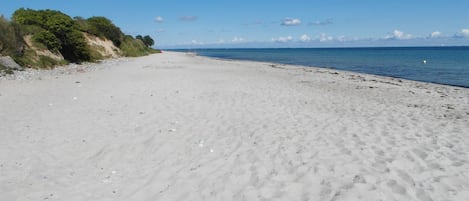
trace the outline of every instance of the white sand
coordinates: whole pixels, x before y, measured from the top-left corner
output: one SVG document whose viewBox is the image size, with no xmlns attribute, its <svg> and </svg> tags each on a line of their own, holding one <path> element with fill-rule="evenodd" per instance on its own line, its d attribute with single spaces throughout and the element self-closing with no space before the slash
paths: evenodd
<svg viewBox="0 0 469 201">
<path fill-rule="evenodd" d="M 167 52 L 146 57 L 119 61 L 114 67 L 62 75 L 43 75 L 24 80 L 0 80 L 0 200 L 15 201 L 65 200 L 70 201 L 118 200 L 127 201 L 182 200 L 280 200 L 284 201 L 309 200 L 422 200 L 469 200 L 469 89 L 416 82 L 316 68 L 305 68 L 254 62 L 224 61 L 191 56 L 180 53 Z"/>
</svg>

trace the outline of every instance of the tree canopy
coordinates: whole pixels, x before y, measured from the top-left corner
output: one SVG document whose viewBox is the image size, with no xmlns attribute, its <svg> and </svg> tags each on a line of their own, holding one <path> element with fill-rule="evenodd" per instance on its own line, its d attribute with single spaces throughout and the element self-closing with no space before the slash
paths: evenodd
<svg viewBox="0 0 469 201">
<path fill-rule="evenodd" d="M 142 37 L 141 35 L 137 35 L 136 38 L 137 39 L 141 40 L 147 47 L 150 47 L 154 45 L 155 43 L 153 39 L 148 35 Z"/>
</svg>

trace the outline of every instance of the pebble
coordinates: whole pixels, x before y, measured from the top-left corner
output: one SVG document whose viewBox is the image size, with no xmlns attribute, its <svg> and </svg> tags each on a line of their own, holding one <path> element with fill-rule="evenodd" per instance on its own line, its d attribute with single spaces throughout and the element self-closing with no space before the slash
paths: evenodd
<svg viewBox="0 0 469 201">
<path fill-rule="evenodd" d="M 204 145 L 204 141 L 202 139 L 199 143 L 199 147 L 201 147 L 201 149 Z"/>
<path fill-rule="evenodd" d="M 21 71 L 15 71 L 14 74 L 2 76 L 0 76 L 0 80 L 33 80 L 37 79 L 41 80 L 43 76 L 44 77 L 58 78 L 61 76 L 68 74 L 73 74 L 79 72 L 87 72 L 101 70 L 109 68 L 117 65 L 115 64 L 126 62 L 130 60 L 123 58 L 117 58 L 115 59 L 108 59 L 104 60 L 99 63 L 86 63 L 78 65 L 79 64 L 70 64 L 66 66 L 58 66 L 51 70 L 42 70 L 27 68 Z"/>
</svg>

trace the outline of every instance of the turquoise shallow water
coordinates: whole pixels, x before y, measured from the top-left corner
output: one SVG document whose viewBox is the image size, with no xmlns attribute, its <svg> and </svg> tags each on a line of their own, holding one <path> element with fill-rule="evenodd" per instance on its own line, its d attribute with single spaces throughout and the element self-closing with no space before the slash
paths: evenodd
<svg viewBox="0 0 469 201">
<path fill-rule="evenodd" d="M 436 83 L 466 87 L 469 87 L 469 47 L 376 47 L 374 48 L 293 48 L 271 49 L 192 49 L 191 51 L 203 56 L 213 57 L 226 59 L 247 60 L 268 62 L 299 65 L 322 67 L 386 76 L 395 77 L 413 80 Z M 186 52 L 189 50 L 176 50 Z"/>
</svg>

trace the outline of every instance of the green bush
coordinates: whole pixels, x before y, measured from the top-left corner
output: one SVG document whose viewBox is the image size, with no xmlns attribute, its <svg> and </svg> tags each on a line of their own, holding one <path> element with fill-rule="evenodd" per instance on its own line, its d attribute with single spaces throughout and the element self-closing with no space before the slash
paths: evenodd
<svg viewBox="0 0 469 201">
<path fill-rule="evenodd" d="M 12 50 L 14 45 L 11 42 L 14 37 L 14 32 L 13 32 L 9 23 L 2 15 L 0 18 L 0 54 L 4 54 L 6 55 L 10 54 L 11 50 Z"/>
<path fill-rule="evenodd" d="M 42 31 L 33 35 L 33 40 L 46 46 L 48 50 L 52 51 L 50 52 L 58 53 L 61 48 L 61 45 L 59 40 L 55 35 L 48 31 Z"/>
<path fill-rule="evenodd" d="M 46 31 L 46 30 L 40 27 L 41 26 L 33 25 L 25 25 L 16 23 L 19 28 L 21 37 L 22 36 L 29 35 L 33 35 L 39 32 Z"/>
<path fill-rule="evenodd" d="M 37 25 L 42 27 L 42 25 L 44 22 L 44 20 L 39 11 L 31 10 L 33 9 L 28 9 L 20 8 L 14 12 L 12 16 L 12 20 L 20 24 L 27 25 Z"/>
<path fill-rule="evenodd" d="M 116 26 L 108 19 L 104 17 L 95 17 L 97 16 L 89 18 L 85 21 L 87 21 L 86 26 L 81 26 L 87 28 L 87 32 L 91 34 L 95 35 L 101 38 L 106 38 L 112 41 L 114 45 L 118 47 L 121 45 L 122 41 L 124 35 L 120 29 Z"/>
<path fill-rule="evenodd" d="M 129 35 L 125 36 L 120 48 L 123 54 L 123 56 L 134 57 L 147 55 L 149 54 L 151 50 L 148 48 L 146 46 L 141 40 L 137 39 L 135 39 L 131 36 L 127 36 Z"/>
<path fill-rule="evenodd" d="M 22 56 L 17 57 L 13 58 L 20 66 L 28 67 L 32 68 L 47 69 L 51 68 L 57 65 L 63 65 L 68 64 L 68 61 L 64 60 L 57 60 L 53 58 L 51 58 L 47 56 L 42 55 L 38 55 L 35 51 L 31 49 L 27 49 L 24 53 L 24 55 Z"/>
<path fill-rule="evenodd" d="M 61 65 L 65 64 L 67 62 L 64 62 L 58 61 L 54 59 L 43 55 L 39 55 L 39 60 L 36 65 L 37 66 L 41 68 L 50 68 L 54 66 Z"/>
<path fill-rule="evenodd" d="M 62 48 L 60 52 L 61 52 L 65 59 L 66 59 L 72 62 L 80 63 L 85 61 L 89 61 L 91 60 L 90 51 L 88 46 L 82 33 L 76 30 L 75 30 L 66 34 L 62 40 Z"/>
<path fill-rule="evenodd" d="M 73 18 L 78 27 L 79 30 L 83 32 L 88 32 L 89 28 L 89 24 L 88 24 L 87 20 L 82 17 L 78 16 L 77 16 Z"/>
<path fill-rule="evenodd" d="M 49 10 L 36 10 L 20 8 L 14 12 L 10 21 L 0 15 L 0 54 L 11 56 L 20 66 L 45 68 L 70 62 L 74 62 L 78 63 L 86 61 L 91 61 L 103 59 L 98 46 L 89 47 L 83 32 L 89 33 L 99 37 L 111 40 L 121 51 L 124 56 L 141 56 L 159 52 L 149 47 L 155 44 L 153 40 L 150 36 L 138 36 L 136 40 L 131 36 L 125 36 L 121 30 L 108 19 L 104 17 L 93 17 L 86 19 L 79 17 L 73 18 L 59 11 Z M 50 50 L 55 53 L 59 52 L 66 60 L 59 60 L 38 54 L 35 48 Z M 32 40 L 34 48 L 28 48 L 23 38 L 28 35 L 32 35 Z"/>
<path fill-rule="evenodd" d="M 102 46 L 98 46 L 94 45 L 90 48 L 90 53 L 91 61 L 95 61 L 104 59 L 103 55 L 101 55 L 100 51 L 99 53 L 100 49 L 102 51 L 104 51 L 104 48 Z"/>
<path fill-rule="evenodd" d="M 48 48 L 58 49 L 65 59 L 70 61 L 79 63 L 83 61 L 90 61 L 91 57 L 86 41 L 79 29 L 79 27 L 71 17 L 59 11 L 49 10 L 39 10 L 25 9 L 21 8 L 14 12 L 12 17 L 15 22 L 22 25 L 37 26 L 53 34 L 58 41 L 58 43 L 50 34 L 44 33 L 39 34 L 36 38 Z"/>
<path fill-rule="evenodd" d="M 0 16 L 0 54 L 5 55 L 21 55 L 24 49 L 24 42 L 21 36 L 18 25 L 14 23 L 12 23 L 8 21 L 2 16 Z"/>
</svg>

